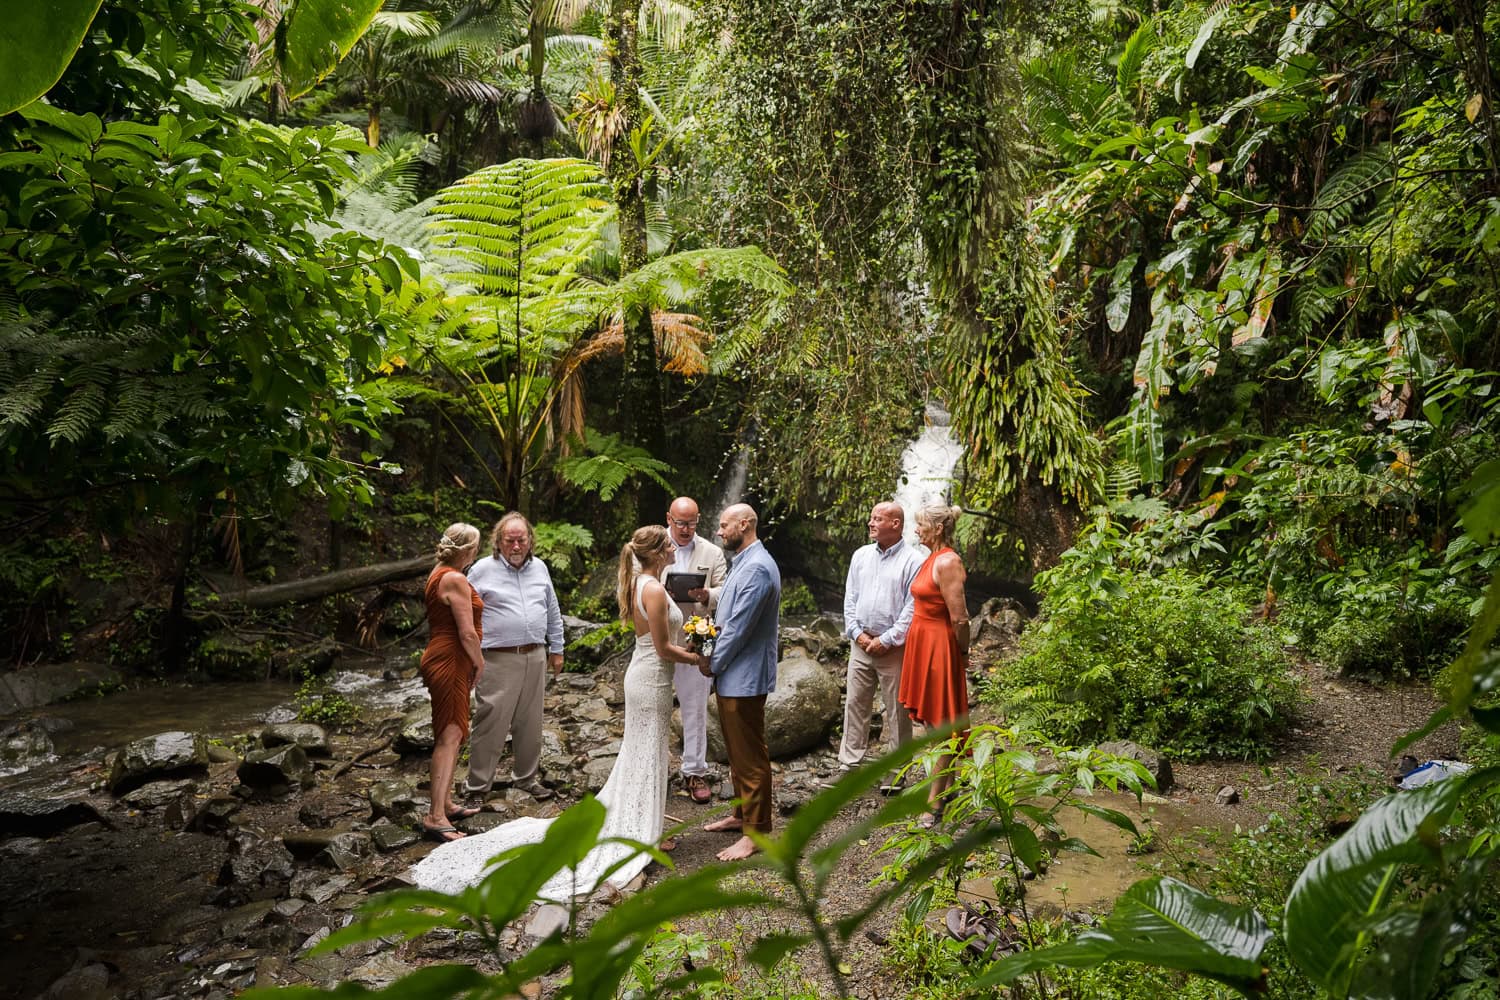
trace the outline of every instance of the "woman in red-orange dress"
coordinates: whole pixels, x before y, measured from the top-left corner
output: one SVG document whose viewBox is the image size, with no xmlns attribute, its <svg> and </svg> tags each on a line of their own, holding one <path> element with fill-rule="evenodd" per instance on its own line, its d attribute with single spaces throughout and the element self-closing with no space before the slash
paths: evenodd
<svg viewBox="0 0 1500 1000">
<path fill-rule="evenodd" d="M 463 573 L 476 557 L 481 539 L 477 527 L 457 522 L 446 529 L 436 548 L 437 564 L 428 579 L 424 595 L 431 636 L 420 663 L 420 675 L 431 696 L 435 744 L 431 764 L 430 809 L 421 821 L 424 835 L 442 842 L 464 837 L 451 823 L 474 814 L 479 810 L 457 808 L 452 800 L 453 776 L 460 747 L 469 735 L 470 693 L 485 665 L 480 646 L 483 602 Z"/>
<path fill-rule="evenodd" d="M 954 529 L 961 508 L 930 504 L 916 512 L 917 538 L 931 551 L 910 586 L 915 611 L 906 640 L 898 698 L 916 722 L 932 729 L 968 717 L 967 677 L 970 628 L 964 589 L 966 573 L 960 557 L 951 547 Z M 941 809 L 942 798 L 954 782 L 951 768 L 955 755 L 947 753 L 939 759 L 929 791 L 929 810 L 920 817 L 923 826 L 931 826 Z"/>
</svg>

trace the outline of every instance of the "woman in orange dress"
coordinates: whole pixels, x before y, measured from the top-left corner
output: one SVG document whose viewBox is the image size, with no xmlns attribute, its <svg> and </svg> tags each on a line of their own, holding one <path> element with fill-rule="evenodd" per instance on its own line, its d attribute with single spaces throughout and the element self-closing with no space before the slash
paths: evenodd
<svg viewBox="0 0 1500 1000">
<path fill-rule="evenodd" d="M 464 837 L 451 823 L 475 814 L 480 810 L 455 807 L 452 797 L 453 776 L 460 747 L 469 735 L 470 693 L 485 665 L 480 646 L 483 602 L 463 573 L 476 557 L 481 539 L 477 527 L 457 522 L 446 529 L 436 548 L 437 565 L 429 576 L 424 593 L 430 636 L 420 664 L 420 675 L 431 696 L 435 744 L 431 764 L 430 809 L 421 821 L 424 835 L 443 842 Z"/>
<path fill-rule="evenodd" d="M 968 712 L 967 679 L 970 628 L 964 589 L 966 572 L 959 556 L 951 547 L 954 529 L 961 508 L 930 504 L 916 512 L 916 528 L 919 539 L 931 552 L 910 585 L 915 610 L 907 636 L 898 698 L 916 722 L 932 729 L 966 717 Z M 929 810 L 920 817 L 922 825 L 931 827 L 940 811 L 943 797 L 954 782 L 951 770 L 954 754 L 940 756 L 929 791 Z"/>
</svg>

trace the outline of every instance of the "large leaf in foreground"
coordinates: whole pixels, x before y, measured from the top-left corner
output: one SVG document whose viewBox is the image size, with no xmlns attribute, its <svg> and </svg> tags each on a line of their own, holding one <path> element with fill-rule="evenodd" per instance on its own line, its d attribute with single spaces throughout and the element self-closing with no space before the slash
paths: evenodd
<svg viewBox="0 0 1500 1000">
<path fill-rule="evenodd" d="M 1089 968 L 1111 961 L 1131 961 L 1193 973 L 1222 982 L 1248 995 L 1263 990 L 1265 972 L 1259 957 L 1272 936 L 1262 916 L 1252 909 L 1221 901 L 1175 879 L 1160 876 L 1136 883 L 1118 900 L 1110 916 L 1094 929 L 1086 930 L 1071 942 L 1006 958 L 969 987 L 972 992 L 1007 983 L 1035 970 L 1061 966 Z"/>
<path fill-rule="evenodd" d="M 8 5 L 4 25 L 0 30 L 0 65 L 5 69 L 0 74 L 0 114 L 7 114 L 41 97 L 58 81 L 76 53 L 101 4 L 101 0 L 50 0 L 50 2 L 27 2 Z"/>
<path fill-rule="evenodd" d="M 289 0 L 284 6 L 283 17 L 276 30 L 276 53 L 281 66 L 282 80 L 291 98 L 306 93 L 334 68 L 364 34 L 385 0 Z"/>
<path fill-rule="evenodd" d="M 1394 886 L 1396 866 L 1411 863 L 1436 863 L 1441 861 L 1440 831 L 1470 781 L 1491 781 L 1493 774 L 1487 771 L 1385 796 L 1370 806 L 1344 835 L 1307 865 L 1293 887 L 1286 904 L 1284 928 L 1288 953 L 1303 972 L 1330 991 L 1346 985 L 1361 948 L 1361 935 L 1368 931 L 1371 916 L 1381 909 L 1385 897 Z"/>
</svg>

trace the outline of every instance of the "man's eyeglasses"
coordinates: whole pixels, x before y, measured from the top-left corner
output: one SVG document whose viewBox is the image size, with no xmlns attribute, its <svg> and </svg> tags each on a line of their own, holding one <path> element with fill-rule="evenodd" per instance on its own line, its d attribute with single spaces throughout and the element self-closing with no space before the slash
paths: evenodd
<svg viewBox="0 0 1500 1000">
<path fill-rule="evenodd" d="M 699 519 L 686 520 L 670 518 L 669 523 L 675 527 L 684 528 L 696 528 L 699 523 Z"/>
</svg>

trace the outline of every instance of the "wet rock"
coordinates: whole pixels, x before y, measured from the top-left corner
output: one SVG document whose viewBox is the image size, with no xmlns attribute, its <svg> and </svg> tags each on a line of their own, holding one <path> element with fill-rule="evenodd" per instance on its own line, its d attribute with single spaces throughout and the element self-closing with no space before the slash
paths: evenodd
<svg viewBox="0 0 1500 1000">
<path fill-rule="evenodd" d="M 264 636 L 253 637 L 242 635 L 232 630 L 225 630 L 208 635 L 202 640 L 193 657 L 194 665 L 211 677 L 223 679 L 248 681 L 265 679 L 272 669 L 273 646 Z"/>
<path fill-rule="evenodd" d="M 805 804 L 805 797 L 799 793 L 783 791 L 775 796 L 775 804 L 781 816 L 789 816 L 793 814 Z"/>
<path fill-rule="evenodd" d="M 400 960 L 392 952 L 383 952 L 370 958 L 350 971 L 347 977 L 347 981 L 360 984 L 375 989 L 383 989 L 400 978 L 414 971 L 414 967 Z"/>
<path fill-rule="evenodd" d="M 353 880 L 350 875 L 338 875 L 328 879 L 323 872 L 310 872 L 299 873 L 291 887 L 292 894 L 318 905 L 325 904 L 349 886 Z"/>
<path fill-rule="evenodd" d="M 330 751 L 328 733 L 322 726 L 306 723 L 282 723 L 267 726 L 259 735 L 263 747 L 270 748 L 286 745 L 298 745 L 308 756 L 327 756 Z"/>
<path fill-rule="evenodd" d="M 234 938 L 241 937 L 253 928 L 263 923 L 276 904 L 276 900 L 264 899 L 242 905 L 224 916 L 220 926 L 221 935 L 226 938 Z M 226 973 L 232 970 L 224 969 Z"/>
<path fill-rule="evenodd" d="M 208 755 L 211 763 L 232 763 L 237 765 L 241 760 L 240 755 L 230 748 L 221 744 L 211 742 L 208 746 Z"/>
<path fill-rule="evenodd" d="M 54 703 L 86 692 L 112 690 L 122 684 L 121 674 L 107 665 L 83 662 L 70 662 L 23 667 L 0 675 L 0 715 L 10 715 L 22 709 L 38 707 Z"/>
<path fill-rule="evenodd" d="M 53 740 L 47 729 L 43 726 L 27 721 L 8 725 L 0 730 L 0 776 L 20 773 L 55 759 Z"/>
<path fill-rule="evenodd" d="M 617 708 L 623 705 L 624 701 L 623 695 L 618 689 L 611 685 L 607 684 L 601 684 L 596 688 L 596 692 L 609 706 Z"/>
<path fill-rule="evenodd" d="M 74 968 L 53 982 L 37 1000 L 109 1000 L 118 994 L 109 988 L 110 969 L 105 964 L 95 962 Z"/>
<path fill-rule="evenodd" d="M 537 907 L 525 925 L 525 934 L 538 939 L 546 938 L 567 927 L 569 915 L 568 908 L 554 903 L 548 903 Z"/>
<path fill-rule="evenodd" d="M 306 753 L 298 745 L 291 744 L 268 749 L 251 751 L 237 769 L 237 775 L 242 783 L 254 789 L 268 790 L 280 787 L 305 787 L 312 784 L 312 772 Z"/>
<path fill-rule="evenodd" d="M 513 811 L 510 806 L 502 801 L 498 801 L 490 804 L 490 809 L 466 820 L 460 824 L 467 833 L 474 834 L 484 833 L 501 825 L 513 818 Z"/>
<path fill-rule="evenodd" d="M 186 824 L 185 828 L 198 832 L 213 834 L 225 832 L 232 824 L 232 818 L 243 806 L 241 800 L 232 796 L 220 795 L 211 798 L 199 806 L 190 821 Z"/>
<path fill-rule="evenodd" d="M 569 673 L 565 675 L 564 682 L 571 689 L 577 691 L 592 691 L 597 685 L 597 680 L 590 674 Z"/>
<path fill-rule="evenodd" d="M 1228 785 L 1224 785 L 1217 791 L 1215 799 L 1217 805 L 1224 806 L 1236 804 L 1241 800 L 1238 791 L 1232 786 Z"/>
<path fill-rule="evenodd" d="M 1170 761 L 1158 751 L 1132 742 L 1122 740 L 1103 743 L 1096 748 L 1100 751 L 1139 762 L 1151 773 L 1156 782 L 1156 790 L 1160 792 L 1169 789 L 1174 784 L 1174 780 Z"/>
<path fill-rule="evenodd" d="M 296 871 L 292 855 L 280 841 L 263 838 L 249 831 L 242 831 L 231 838 L 229 855 L 221 867 L 217 884 L 230 890 L 232 898 L 252 901 L 276 898 L 285 894 Z"/>
<path fill-rule="evenodd" d="M 197 790 L 198 786 L 196 782 L 190 779 L 178 779 L 178 780 L 150 782 L 122 795 L 121 800 L 136 809 L 147 810 L 159 808 L 175 802 L 185 795 L 191 797 Z"/>
<path fill-rule="evenodd" d="M 617 756 L 622 745 L 622 740 L 618 739 L 614 739 L 600 746 L 590 749 L 587 753 L 588 758 L 593 759 L 609 756 Z"/>
<path fill-rule="evenodd" d="M 842 695 L 832 673 L 801 650 L 794 650 L 779 663 L 775 690 L 768 696 L 765 707 L 766 744 L 772 757 L 782 758 L 817 747 L 824 742 L 833 723 L 842 717 Z M 708 718 L 708 744 L 711 757 L 720 762 L 728 760 L 718 719 L 716 699 L 710 699 Z"/>
<path fill-rule="evenodd" d="M 280 677 L 299 678 L 321 675 L 328 672 L 334 665 L 340 652 L 340 645 L 331 638 L 325 638 L 297 647 L 275 651 L 271 659 L 272 670 Z"/>
<path fill-rule="evenodd" d="M 293 857 L 331 866 L 341 871 L 346 871 L 356 867 L 359 860 L 370 853 L 371 839 L 368 833 L 343 829 L 329 830 L 293 830 L 283 835 L 282 842 Z"/>
<path fill-rule="evenodd" d="M 597 722 L 609 721 L 614 717 L 614 713 L 603 699 L 597 699 L 583 704 L 573 713 L 576 718 Z"/>
<path fill-rule="evenodd" d="M 43 797 L 22 793 L 0 793 L 0 834 L 33 837 L 49 837 L 61 831 L 87 823 L 102 822 L 102 816 L 91 803 L 81 798 Z"/>
<path fill-rule="evenodd" d="M 1018 638 L 1030 616 L 1022 603 L 1011 597 L 996 597 L 984 602 L 976 618 L 974 641 L 1003 645 L 1013 644 Z"/>
<path fill-rule="evenodd" d="M 205 776 L 208 762 L 207 741 L 201 734 L 177 731 L 160 734 L 130 743 L 113 756 L 107 787 L 117 795 L 153 780 L 192 775 Z"/>
<path fill-rule="evenodd" d="M 328 828 L 364 819 L 368 816 L 369 804 L 364 797 L 351 793 L 315 792 L 304 797 L 298 811 L 298 819 L 306 826 L 316 828 Z"/>
<path fill-rule="evenodd" d="M 618 758 L 614 757 L 601 757 L 590 760 L 583 769 L 583 780 L 586 788 L 592 792 L 598 792 L 607 781 Z"/>
<path fill-rule="evenodd" d="M 368 791 L 369 802 L 375 816 L 385 818 L 396 824 L 410 826 L 427 810 L 428 800 L 420 795 L 410 782 L 398 780 L 376 782 Z"/>
<path fill-rule="evenodd" d="M 430 707 L 424 706 L 409 711 L 402 720 L 400 731 L 393 744 L 396 750 L 404 754 L 421 753 L 430 753 L 435 744 Z"/>
<path fill-rule="evenodd" d="M 417 842 L 421 837 L 411 829 L 391 823 L 381 823 L 370 829 L 370 839 L 375 849 L 383 853 L 387 853 L 398 850 Z"/>
<path fill-rule="evenodd" d="M 290 898 L 277 901 L 267 918 L 280 922 L 289 922 L 309 905 L 305 900 L 297 898 Z"/>
</svg>

